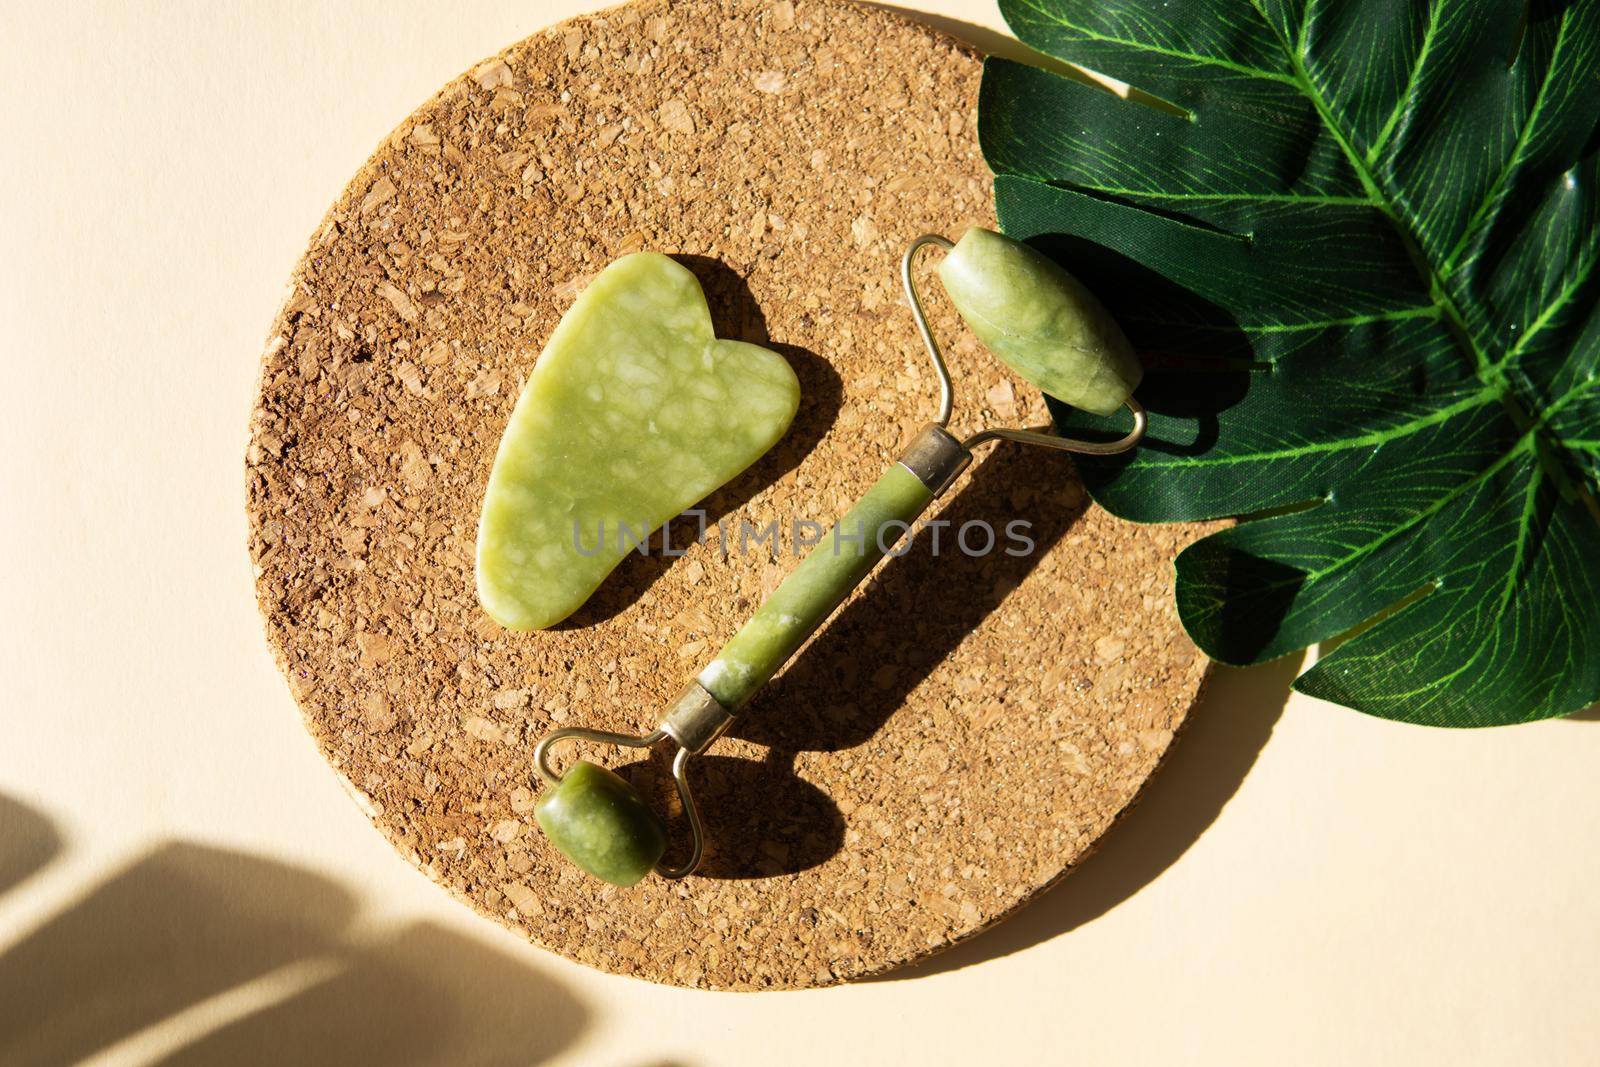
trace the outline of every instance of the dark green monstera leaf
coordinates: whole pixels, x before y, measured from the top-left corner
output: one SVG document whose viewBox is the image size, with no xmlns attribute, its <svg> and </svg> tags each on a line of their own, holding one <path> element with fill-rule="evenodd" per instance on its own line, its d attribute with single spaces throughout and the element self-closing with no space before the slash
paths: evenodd
<svg viewBox="0 0 1600 1067">
<path fill-rule="evenodd" d="M 1052 253 L 1103 296 L 1152 367 L 1139 394 L 1152 411 L 1150 441 L 1131 457 L 1083 464 L 1093 494 L 1117 515 L 1158 522 L 1268 513 L 1198 542 L 1178 558 L 1178 609 L 1197 643 L 1222 662 L 1255 663 L 1361 628 L 1296 682 L 1299 690 L 1388 718 L 1452 726 L 1496 725 L 1574 712 L 1600 697 L 1600 319 L 1600 154 L 1600 0 L 1166 0 L 1000 0 L 1011 29 L 1034 48 L 1126 82 L 1174 106 L 1153 109 L 1029 66 L 990 59 L 981 91 L 980 126 L 1003 228 Z M 1057 419 L 1080 430 L 1097 420 L 1061 409 Z"/>
</svg>

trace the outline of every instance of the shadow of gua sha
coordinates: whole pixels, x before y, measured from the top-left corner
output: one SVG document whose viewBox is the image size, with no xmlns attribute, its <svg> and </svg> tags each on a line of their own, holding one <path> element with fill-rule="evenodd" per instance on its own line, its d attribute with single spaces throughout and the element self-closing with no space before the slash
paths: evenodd
<svg viewBox="0 0 1600 1067">
<path fill-rule="evenodd" d="M 794 370 L 800 382 L 800 405 L 787 433 L 762 457 L 695 506 L 707 527 L 742 507 L 755 495 L 796 467 L 813 451 L 839 415 L 843 392 L 841 379 L 828 360 L 797 346 L 773 343 L 768 336 L 765 318 L 744 278 L 716 258 L 677 253 L 672 257 L 694 274 L 704 290 L 717 335 L 761 345 L 781 354 Z M 587 627 L 606 620 L 630 608 L 700 536 L 700 519 L 686 515 L 670 521 L 648 538 L 644 550 L 628 553 L 590 598 L 555 629 Z"/>
</svg>

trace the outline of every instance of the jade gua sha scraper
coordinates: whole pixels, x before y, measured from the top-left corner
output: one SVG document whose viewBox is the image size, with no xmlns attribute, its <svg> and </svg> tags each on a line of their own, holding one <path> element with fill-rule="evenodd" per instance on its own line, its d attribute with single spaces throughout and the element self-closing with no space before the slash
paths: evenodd
<svg viewBox="0 0 1600 1067">
<path fill-rule="evenodd" d="M 937 376 L 940 391 L 938 415 L 820 543 L 802 561 L 682 694 L 653 731 L 637 736 L 570 726 L 549 733 L 535 746 L 535 765 L 549 787 L 535 809 L 539 826 L 562 853 L 592 875 L 619 886 L 632 885 L 653 869 L 671 879 L 695 872 L 703 854 L 703 829 L 688 778 L 688 765 L 729 728 L 735 716 L 909 530 L 910 525 L 970 462 L 975 446 L 1002 439 L 1085 454 L 1112 454 L 1135 447 L 1146 430 L 1144 409 L 1131 395 L 1141 376 L 1140 366 L 1121 330 L 1091 293 L 1051 260 L 1026 245 L 987 230 L 974 227 L 956 245 L 937 235 L 920 236 L 908 247 L 901 264 L 902 279 Z M 1128 407 L 1134 426 L 1124 438 L 1105 443 L 1064 438 L 1052 433 L 1008 428 L 985 428 L 962 442 L 947 431 L 954 395 L 945 362 L 925 318 L 911 272 L 917 251 L 932 244 L 948 251 L 938 272 L 957 310 L 982 341 L 1019 374 L 1057 399 L 1102 415 Z M 690 853 L 680 865 L 663 863 L 668 841 L 665 826 L 628 781 L 595 763 L 578 761 L 562 775 L 550 765 L 551 748 L 562 741 L 590 741 L 643 749 L 669 739 L 677 746 L 671 769 L 691 832 Z"/>
<path fill-rule="evenodd" d="M 494 620 L 513 630 L 539 629 L 559 623 L 586 600 L 626 553 L 624 529 L 638 541 L 736 475 L 769 449 L 786 432 L 799 403 L 799 380 L 782 356 L 759 346 L 715 337 L 706 298 L 689 269 L 659 253 L 640 252 L 617 259 L 587 286 L 559 323 L 536 364 L 502 437 L 488 482 L 478 535 L 476 575 L 479 601 Z M 579 534 L 597 539 L 592 547 L 578 544 Z M 609 518 L 616 536 L 608 539 L 604 524 Z"/>
</svg>

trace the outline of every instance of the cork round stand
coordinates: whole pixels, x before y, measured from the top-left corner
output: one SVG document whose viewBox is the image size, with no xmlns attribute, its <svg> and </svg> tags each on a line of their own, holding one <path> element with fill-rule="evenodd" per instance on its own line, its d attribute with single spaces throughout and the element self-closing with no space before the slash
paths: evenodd
<svg viewBox="0 0 1600 1067">
<path fill-rule="evenodd" d="M 299 266 L 266 350 L 247 463 L 251 545 L 269 641 L 320 748 L 394 847 L 479 912 L 562 955 L 611 971 L 684 986 L 742 989 L 823 985 L 884 970 L 950 945 L 1013 912 L 1081 861 L 1154 771 L 1199 692 L 1207 664 L 1183 635 L 1171 605 L 1171 559 L 1196 529 L 1126 525 L 1087 505 L 1067 458 L 1010 444 L 986 450 L 933 514 L 945 521 L 937 554 L 926 529 L 852 598 L 695 770 L 709 846 L 701 875 L 616 890 L 585 877 L 555 854 L 533 825 L 532 744 L 555 723 L 644 731 L 795 563 L 794 521 L 828 524 L 865 490 L 935 408 L 935 388 L 896 279 L 898 256 L 914 235 L 994 222 L 974 124 L 981 60 L 965 46 L 882 10 L 803 0 L 756 5 L 702 0 L 628 5 L 536 34 L 452 82 L 399 126 L 338 198 Z M 507 633 L 477 609 L 473 577 L 475 523 L 497 440 L 542 344 L 585 281 L 617 256 L 643 248 L 678 255 L 703 281 L 719 334 L 767 343 L 793 362 L 805 397 L 788 437 L 703 506 L 728 532 L 729 556 L 685 522 L 670 531 L 671 555 L 630 556 L 575 618 L 552 632 Z M 1044 405 L 965 334 L 929 270 L 926 288 L 957 379 L 956 429 L 1044 422 Z M 656 795 L 666 792 L 660 763 L 596 751 Z M 753 538 L 740 552 L 739 524 L 779 524 L 776 560 Z"/>
</svg>

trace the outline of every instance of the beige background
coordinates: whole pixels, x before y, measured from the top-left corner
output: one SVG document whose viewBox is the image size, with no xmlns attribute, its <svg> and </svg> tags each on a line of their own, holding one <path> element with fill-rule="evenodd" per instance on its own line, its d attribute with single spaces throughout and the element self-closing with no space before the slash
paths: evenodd
<svg viewBox="0 0 1600 1067">
<path fill-rule="evenodd" d="M 0 606 L 0 1062 L 194 1062 L 741 1064 L 1036 1062 L 1595 1063 L 1600 1041 L 1599 721 L 1561 721 L 1495 732 L 1451 733 L 1396 726 L 1298 697 L 1281 702 L 1292 664 L 1224 675 L 1147 799 L 1080 874 L 1006 926 L 897 979 L 811 993 L 702 995 L 605 976 L 531 949 L 448 900 L 373 832 L 315 753 L 263 645 L 246 562 L 241 462 L 258 349 L 294 261 L 326 205 L 379 139 L 444 80 L 517 38 L 593 3 L 540 0 L 514 4 L 4 5 L 0 12 L 0 188 Z M 991 0 L 922 0 L 927 9 L 990 29 L 1002 26 Z"/>
</svg>

